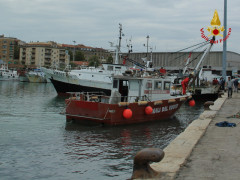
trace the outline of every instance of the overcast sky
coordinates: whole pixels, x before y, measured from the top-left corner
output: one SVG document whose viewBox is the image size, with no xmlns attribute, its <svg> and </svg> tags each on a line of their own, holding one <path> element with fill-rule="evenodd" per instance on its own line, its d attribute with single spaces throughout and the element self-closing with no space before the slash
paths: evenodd
<svg viewBox="0 0 240 180">
<path fill-rule="evenodd" d="M 72 44 L 74 40 L 79 44 L 83 44 L 87 46 L 100 47 L 107 49 L 111 49 L 109 41 L 118 44 L 119 26 L 121 22 L 124 36 L 122 40 L 122 51 L 127 51 L 126 44 L 127 40 L 132 39 L 133 52 L 137 52 L 146 51 L 146 47 L 142 45 L 147 43 L 147 35 L 149 35 L 149 44 L 155 52 L 176 51 L 184 48 L 204 41 L 201 37 L 200 29 L 204 28 L 206 35 L 208 35 L 207 28 L 212 20 L 215 8 L 217 9 L 222 26 L 223 26 L 224 6 L 224 0 L 0 0 L 0 21 L 1 23 L 0 34 L 7 36 L 15 37 L 26 42 L 35 41 L 55 41 L 59 43 Z M 227 50 L 240 53 L 240 23 L 239 19 L 240 15 L 240 0 L 232 0 L 228 2 L 228 21 L 227 28 L 232 28 L 231 34 L 227 42 Z M 214 46 L 213 50 L 222 50 L 222 43 Z"/>
</svg>

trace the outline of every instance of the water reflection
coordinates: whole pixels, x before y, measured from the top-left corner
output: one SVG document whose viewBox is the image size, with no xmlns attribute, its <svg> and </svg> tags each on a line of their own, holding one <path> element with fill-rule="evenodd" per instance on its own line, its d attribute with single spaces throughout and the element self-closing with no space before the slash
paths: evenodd
<svg viewBox="0 0 240 180">
<path fill-rule="evenodd" d="M 94 165 L 97 161 L 101 167 L 97 173 L 100 176 L 105 176 L 109 177 L 118 176 L 129 178 L 132 171 L 132 167 L 134 155 L 140 150 L 144 148 L 156 147 L 157 148 L 165 148 L 179 133 L 183 131 L 185 127 L 189 122 L 184 122 L 187 120 L 180 119 L 176 116 L 173 118 L 163 121 L 124 126 L 110 127 L 99 127 L 101 126 L 89 127 L 83 126 L 76 124 L 67 123 L 65 127 L 66 132 L 65 137 L 65 145 L 68 150 L 66 154 L 72 158 L 78 159 L 80 163 L 86 163 L 91 164 L 88 169 L 84 169 L 80 168 L 79 170 L 85 178 L 93 176 L 90 174 L 94 169 Z M 182 114 L 180 117 L 183 118 Z"/>
<path fill-rule="evenodd" d="M 189 107 L 187 104 L 183 105 L 173 118 L 163 121 L 131 125 L 125 126 L 109 127 L 93 126 L 89 127 L 76 124 L 67 123 L 65 127 L 66 133 L 64 134 L 65 138 L 65 145 L 68 150 L 67 155 L 73 158 L 77 158 L 81 164 L 87 161 L 89 165 L 88 169 L 84 169 L 80 168 L 79 171 L 83 176 L 85 178 L 93 178 L 91 172 L 94 171 L 94 164 L 97 162 L 101 167 L 94 175 L 107 178 L 114 177 L 117 179 L 125 179 L 129 178 L 132 171 L 132 167 L 134 155 L 140 150 L 144 148 L 149 148 L 153 147 L 158 148 L 164 148 L 179 134 L 185 129 L 192 120 L 196 119 L 203 110 L 203 104 L 200 102 L 196 102 L 196 107 Z"/>
<path fill-rule="evenodd" d="M 0 82 L 0 98 L 3 103 L 0 104 L 0 155 L 0 173 L 2 179 L 49 179 L 53 180 L 68 179 L 101 179 L 105 180 L 120 179 L 126 179 L 131 176 L 132 170 L 133 158 L 136 152 L 144 148 L 151 147 L 164 148 L 181 132 L 182 132 L 191 121 L 197 118 L 203 109 L 202 105 L 197 103 L 195 107 L 191 108 L 187 105 L 183 105 L 173 118 L 165 121 L 155 122 L 125 126 L 109 127 L 94 126 L 89 127 L 76 124 L 66 124 L 65 115 L 59 114 L 65 108 L 65 97 L 58 96 L 50 83 L 44 84 L 12 82 Z"/>
</svg>

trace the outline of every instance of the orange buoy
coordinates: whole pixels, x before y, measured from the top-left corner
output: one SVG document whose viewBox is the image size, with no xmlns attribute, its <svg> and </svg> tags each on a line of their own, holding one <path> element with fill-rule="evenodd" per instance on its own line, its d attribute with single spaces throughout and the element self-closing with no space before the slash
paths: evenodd
<svg viewBox="0 0 240 180">
<path fill-rule="evenodd" d="M 130 109 L 125 109 L 123 112 L 123 117 L 127 119 L 131 118 L 132 116 L 132 110 Z"/>
<path fill-rule="evenodd" d="M 189 101 L 189 106 L 191 106 L 191 107 L 195 106 L 195 102 L 193 98 L 192 100 Z"/>
<path fill-rule="evenodd" d="M 151 106 L 147 106 L 145 109 L 145 114 L 150 115 L 148 114 L 152 114 L 153 110 Z"/>
</svg>

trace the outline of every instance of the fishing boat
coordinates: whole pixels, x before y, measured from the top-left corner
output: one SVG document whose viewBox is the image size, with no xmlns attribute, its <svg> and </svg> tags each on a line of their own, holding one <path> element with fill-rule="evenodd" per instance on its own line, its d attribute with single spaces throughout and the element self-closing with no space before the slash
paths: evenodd
<svg viewBox="0 0 240 180">
<path fill-rule="evenodd" d="M 68 93 L 66 92 L 77 92 L 81 91 L 83 92 L 94 91 L 92 92 L 100 91 L 104 92 L 109 95 L 111 91 L 112 75 L 121 75 L 127 71 L 127 67 L 120 64 L 102 64 L 102 66 L 97 68 L 93 67 L 81 68 L 83 69 L 77 70 L 66 70 L 62 71 L 58 70 L 51 70 L 44 68 L 42 68 L 43 72 L 48 76 L 54 87 L 56 91 L 59 95 L 66 94 Z"/>
<path fill-rule="evenodd" d="M 45 75 L 41 70 L 42 69 L 33 69 L 33 70 L 28 72 L 27 74 L 26 72 L 27 79 L 28 77 L 29 82 L 36 83 L 46 83 L 47 81 Z"/>
<path fill-rule="evenodd" d="M 86 92 L 72 93 L 71 97 L 65 100 L 66 106 L 66 118 L 67 122 L 72 122 L 70 121 L 86 124 L 98 124 L 114 126 L 116 125 L 131 124 L 167 119 L 173 116 L 176 111 L 180 108 L 182 104 L 191 98 L 191 94 L 189 93 L 182 95 L 181 92 L 176 92 L 175 88 L 172 87 L 172 83 L 170 78 L 163 78 L 159 76 L 151 75 L 147 76 L 135 75 L 129 75 L 113 76 L 113 81 L 111 84 L 111 94 L 109 97 L 103 93 Z"/>
<path fill-rule="evenodd" d="M 207 41 L 206 44 L 208 46 L 205 50 L 202 56 L 197 64 L 193 70 L 187 72 L 187 70 L 191 57 L 191 53 L 189 56 L 187 60 L 186 65 L 182 73 L 186 75 L 184 76 L 189 76 L 189 74 L 192 74 L 192 80 L 190 84 L 189 85 L 189 89 L 192 93 L 193 98 L 196 100 L 206 101 L 211 100 L 217 100 L 220 89 L 220 84 L 218 83 L 214 83 L 213 80 L 216 79 L 220 79 L 221 76 L 217 75 L 218 74 L 213 74 L 213 70 L 212 70 L 210 65 L 204 66 L 201 67 L 202 62 L 203 63 L 211 49 L 214 43 L 211 43 L 215 41 L 215 36 L 213 36 L 211 40 Z"/>
<path fill-rule="evenodd" d="M 120 45 L 117 45 L 115 52 L 115 59 L 114 64 L 106 64 L 108 63 L 103 64 L 99 67 L 83 67 L 77 70 L 72 70 L 70 65 L 67 65 L 63 71 L 55 69 L 49 69 L 42 67 L 42 70 L 51 81 L 58 95 L 62 95 L 69 94 L 66 92 L 104 92 L 106 95 L 110 95 L 111 93 L 112 75 L 121 75 L 125 73 L 129 73 L 131 70 L 126 66 L 122 64 L 119 64 L 119 59 Z M 120 26 L 119 38 L 119 42 L 121 42 L 121 28 Z"/>
<path fill-rule="evenodd" d="M 19 80 L 19 76 L 16 70 L 12 70 L 8 69 L 8 65 L 5 63 L 1 63 L 0 66 L 1 64 L 0 71 L 0 79 L 1 81 L 8 80 Z"/>
<path fill-rule="evenodd" d="M 190 87 L 194 99 L 197 100 L 205 101 L 214 100 L 212 101 L 217 100 L 220 89 L 220 83 L 219 83 L 221 76 L 217 75 L 218 74 L 213 74 L 213 70 L 212 70 L 211 66 L 203 66 L 200 71 L 198 77 L 195 81 L 195 85 Z M 217 81 L 214 80 L 216 79 Z"/>
<path fill-rule="evenodd" d="M 19 78 L 20 82 L 29 82 L 29 80 L 27 76 L 26 77 L 26 73 L 29 72 L 25 69 L 20 69 L 18 70 Z"/>
</svg>

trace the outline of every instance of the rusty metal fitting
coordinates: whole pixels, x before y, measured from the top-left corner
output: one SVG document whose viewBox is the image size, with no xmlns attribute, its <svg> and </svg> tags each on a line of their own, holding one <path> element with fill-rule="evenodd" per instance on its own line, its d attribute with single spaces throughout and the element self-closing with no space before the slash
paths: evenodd
<svg viewBox="0 0 240 180">
<path fill-rule="evenodd" d="M 210 110 L 209 106 L 212 105 L 214 105 L 214 102 L 212 101 L 208 101 L 204 103 L 204 109 L 206 110 Z"/>
<path fill-rule="evenodd" d="M 150 167 L 149 163 L 154 162 L 159 162 L 163 159 L 164 155 L 164 151 L 158 148 L 146 148 L 138 152 L 134 158 L 133 172 L 132 175 L 131 179 L 141 179 L 152 178 L 158 176 L 159 176 L 159 172 L 158 172 L 154 170 Z"/>
<path fill-rule="evenodd" d="M 222 98 L 222 95 L 224 95 L 224 92 L 219 92 L 218 94 L 218 98 Z"/>
</svg>

